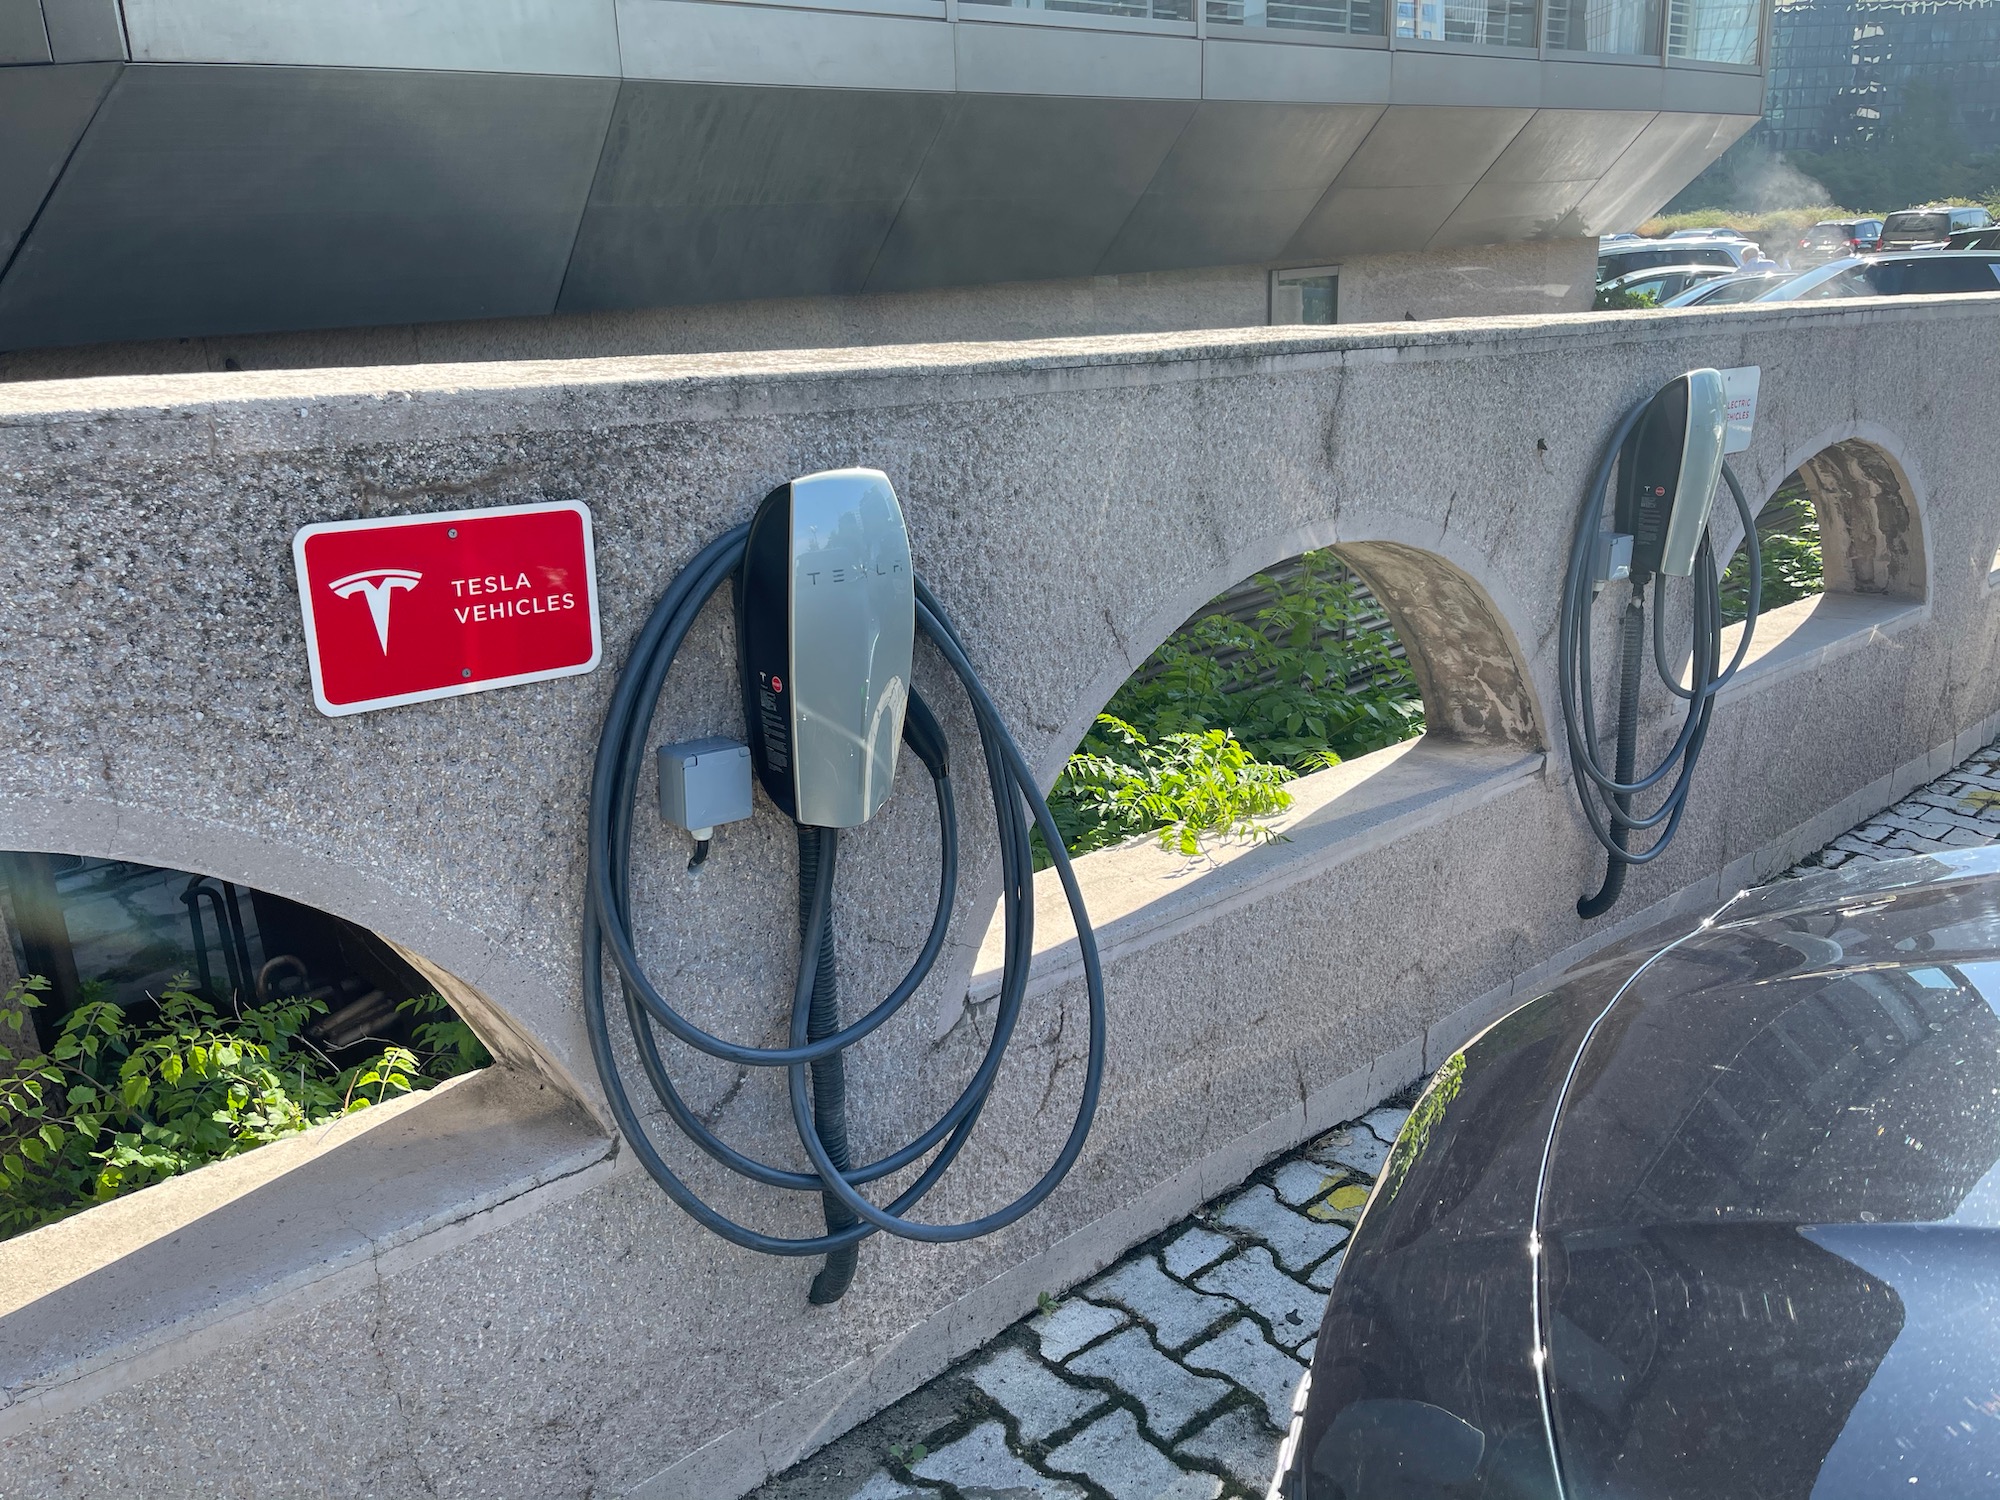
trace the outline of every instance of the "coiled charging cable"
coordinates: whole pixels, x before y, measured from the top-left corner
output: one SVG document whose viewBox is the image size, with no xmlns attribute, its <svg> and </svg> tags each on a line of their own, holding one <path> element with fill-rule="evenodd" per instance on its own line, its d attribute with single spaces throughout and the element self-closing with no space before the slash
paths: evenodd
<svg viewBox="0 0 2000 1500">
<path fill-rule="evenodd" d="M 1588 919 L 1604 914 L 1620 896 L 1628 868 L 1655 860 L 1669 847 L 1681 823 L 1692 778 L 1708 732 L 1716 694 L 1735 676 L 1751 643 L 1760 607 L 1761 555 L 1755 520 L 1739 482 L 1725 460 L 1720 470 L 1744 527 L 1749 583 L 1743 634 L 1726 669 L 1720 670 L 1723 625 L 1720 585 L 1711 539 L 1705 531 L 1694 562 L 1689 687 L 1683 688 L 1667 658 L 1664 634 L 1664 577 L 1633 575 L 1620 624 L 1620 677 L 1613 767 L 1607 771 L 1598 752 L 1599 736 L 1593 692 L 1590 611 L 1599 586 L 1593 575 L 1593 554 L 1620 449 L 1651 402 L 1643 400 L 1623 419 L 1604 450 L 1578 518 L 1562 600 L 1557 674 L 1571 763 L 1575 769 L 1578 796 L 1594 836 L 1607 852 L 1607 870 L 1600 890 L 1577 901 L 1578 915 Z M 1687 702 L 1686 714 L 1672 746 L 1654 769 L 1639 777 L 1635 772 L 1648 586 L 1652 593 L 1653 658 L 1657 675 L 1669 692 Z M 1649 814 L 1633 814 L 1632 802 L 1673 777 L 1661 803 Z M 1658 838 L 1640 853 L 1630 850 L 1631 834 L 1662 828 Z"/>
<path fill-rule="evenodd" d="M 843 1053 L 891 1019 L 920 987 L 942 950 L 955 901 L 958 859 L 956 814 L 945 738 L 927 704 L 910 692 L 903 741 L 931 773 L 936 795 L 941 853 L 938 898 L 930 932 L 905 978 L 857 1022 L 839 1026 L 830 910 L 838 847 L 837 830 L 800 826 L 800 955 L 787 1047 L 750 1047 L 718 1038 L 687 1019 L 653 984 L 635 950 L 630 905 L 632 833 L 646 745 L 666 674 L 701 609 L 738 568 L 748 528 L 739 525 L 710 544 L 677 577 L 646 620 L 614 690 L 595 764 L 589 814 L 589 878 L 582 943 L 583 1001 L 592 1050 L 615 1122 L 643 1165 L 673 1201 L 708 1229 L 737 1245 L 776 1256 L 828 1256 L 810 1295 L 817 1304 L 837 1300 L 852 1278 L 857 1243 L 879 1230 L 931 1244 L 968 1240 L 1009 1226 L 1043 1202 L 1073 1167 L 1088 1134 L 1103 1083 L 1106 1019 L 1099 953 L 1069 859 L 1037 784 L 942 607 L 921 580 L 915 582 L 917 626 L 948 663 L 971 701 L 997 817 L 1004 909 L 1004 963 L 990 1040 L 978 1069 L 952 1105 L 922 1134 L 876 1161 L 853 1167 L 846 1158 Z M 906 1217 L 956 1160 L 979 1120 L 1020 1014 L 1033 951 L 1033 865 L 1029 817 L 1040 830 L 1075 920 L 1088 997 L 1088 1057 L 1075 1119 L 1055 1162 L 1031 1188 L 1002 1208 L 963 1223 L 937 1225 Z M 621 981 L 626 1019 L 650 1088 L 676 1126 L 709 1157 L 752 1182 L 822 1197 L 828 1228 L 825 1234 L 787 1238 L 752 1229 L 714 1209 L 691 1189 L 660 1154 L 637 1114 L 614 1059 L 603 983 L 607 952 Z M 740 1066 L 787 1069 L 793 1125 L 814 1171 L 798 1172 L 764 1163 L 727 1145 L 699 1119 L 676 1090 L 660 1050 L 656 1028 L 712 1057 Z M 917 1177 L 884 1208 L 858 1191 L 934 1153 Z"/>
</svg>

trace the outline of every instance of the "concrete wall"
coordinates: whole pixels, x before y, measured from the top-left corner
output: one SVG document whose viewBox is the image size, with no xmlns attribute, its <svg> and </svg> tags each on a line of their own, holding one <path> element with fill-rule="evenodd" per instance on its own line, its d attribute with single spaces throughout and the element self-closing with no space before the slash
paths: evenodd
<svg viewBox="0 0 2000 1500">
<path fill-rule="evenodd" d="M 373 927 L 449 976 L 507 1064 L 342 1133 L 254 1153 L 0 1246 L 0 1493 L 729 1497 L 812 1449 L 1262 1160 L 1429 1067 L 1515 998 L 1617 934 L 1716 902 L 1920 781 L 1993 729 L 2000 711 L 1996 398 L 1983 361 L 2000 326 L 2000 297 L 1132 337 L 1029 344 L 25 384 L 0 390 L 0 683 L 0 843 L 201 869 L 313 903 Z M 1337 544 L 1381 585 L 1436 701 L 1437 734 L 1303 782 L 1285 839 L 1188 866 L 1150 849 L 1106 851 L 1084 870 L 1107 956 L 1112 1058 L 1095 1136 L 1068 1184 L 1010 1232 L 957 1249 L 868 1242 L 855 1291 L 830 1310 L 805 1305 L 811 1266 L 742 1254 L 694 1226 L 604 1137 L 578 1011 L 576 965 L 585 787 L 597 728 L 626 642 L 678 566 L 785 476 L 851 462 L 886 468 L 906 502 L 918 567 L 957 616 L 996 699 L 1047 776 L 1126 673 L 1206 597 L 1303 547 Z M 1620 412 L 1683 368 L 1751 363 L 1764 371 L 1757 437 L 1738 469 L 1757 500 L 1814 456 L 1815 503 L 1846 517 L 1843 588 L 1772 618 L 1754 664 L 1723 697 L 1679 847 L 1637 876 L 1611 924 L 1585 928 L 1572 905 L 1600 874 L 1560 752 L 1552 657 L 1566 540 L 1596 448 Z M 311 521 L 573 496 L 594 511 L 608 663 L 596 675 L 333 721 L 311 708 L 288 548 Z M 792 835 L 767 807 L 688 875 L 685 844 L 642 817 L 637 898 L 648 955 L 698 1020 L 764 1038 L 791 976 Z M 850 1078 L 861 1150 L 904 1139 L 955 1094 L 984 1036 L 992 862 L 978 798 L 963 787 L 969 863 L 950 957 L 903 1018 L 858 1050 Z M 1038 1174 L 1074 1107 L 1083 1016 L 1061 925 L 1050 912 L 1016 1046 L 974 1143 L 930 1210 L 954 1218 L 998 1202 Z M 838 920 L 849 1004 L 894 980 L 919 934 L 933 835 L 926 790 L 906 776 L 880 818 L 845 842 Z M 663 696 L 661 736 L 735 732 L 729 632 L 719 615 L 700 624 Z M 744 1148 L 786 1155 L 773 1080 L 687 1065 L 687 1094 Z M 695 1185 L 767 1228 L 801 1231 L 813 1216 L 689 1164 Z M 966 754 L 964 714 L 926 655 L 917 676 Z"/>
<path fill-rule="evenodd" d="M 0 351 L 0 381 L 121 375 L 723 352 L 1122 334 L 1253 326 L 1268 321 L 1268 267 L 1250 265 L 861 296 L 780 299 L 544 317 Z M 1339 263 L 1341 322 L 1578 312 L 1590 306 L 1595 283 L 1596 240 L 1560 239 L 1344 259 Z"/>
</svg>

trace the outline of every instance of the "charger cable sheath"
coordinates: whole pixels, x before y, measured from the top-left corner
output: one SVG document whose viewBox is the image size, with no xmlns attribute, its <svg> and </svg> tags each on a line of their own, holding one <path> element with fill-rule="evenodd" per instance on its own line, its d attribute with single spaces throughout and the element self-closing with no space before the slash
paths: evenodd
<svg viewBox="0 0 2000 1500">
<path fill-rule="evenodd" d="M 743 1248 L 779 1256 L 828 1256 L 812 1300 L 834 1300 L 853 1274 L 852 1248 L 878 1230 L 933 1244 L 973 1239 L 1015 1222 L 1046 1199 L 1072 1168 L 1088 1135 L 1103 1085 L 1106 1019 L 1100 956 L 1069 858 L 1030 768 L 1003 722 L 947 613 L 920 579 L 915 581 L 918 631 L 941 655 L 970 701 L 996 815 L 1002 884 L 1003 956 L 989 1039 L 976 1070 L 950 1106 L 922 1133 L 872 1162 L 852 1164 L 846 1130 L 844 1053 L 892 1018 L 923 984 L 942 950 L 957 896 L 958 830 L 947 743 L 932 711 L 912 690 L 902 739 L 931 776 L 936 799 L 940 854 L 937 897 L 929 933 L 904 979 L 856 1020 L 841 1026 L 830 921 L 838 842 L 836 830 L 800 827 L 800 952 L 786 1047 L 758 1047 L 714 1036 L 689 1019 L 651 978 L 636 949 L 631 902 L 632 845 L 647 743 L 666 674 L 702 607 L 738 569 L 748 527 L 738 526 L 702 549 L 666 590 L 641 628 L 613 691 L 593 769 L 588 830 L 588 879 L 582 937 L 582 991 L 587 1034 L 613 1119 L 636 1158 L 673 1201 L 710 1231 Z M 1088 1047 L 1077 1109 L 1064 1143 L 1043 1175 L 1013 1202 L 961 1223 L 932 1224 L 908 1217 L 963 1152 L 991 1091 L 1020 1016 L 1033 950 L 1033 828 L 1039 829 L 1075 921 L 1088 1003 Z M 811 1171 L 796 1171 L 761 1161 L 729 1145 L 697 1115 L 674 1085 L 660 1046 L 660 1031 L 679 1043 L 738 1067 L 785 1068 L 793 1122 Z M 751 1182 L 821 1198 L 825 1233 L 787 1236 L 756 1229 L 714 1208 L 666 1158 L 646 1128 L 614 1052 L 606 968 L 618 983 L 625 1028 L 652 1095 L 673 1125 L 709 1159 Z M 923 1162 L 920 1171 L 885 1205 L 877 1206 L 859 1190 Z"/>
<path fill-rule="evenodd" d="M 1754 517 L 1738 479 L 1725 461 L 1720 470 L 1744 530 L 1748 570 L 1747 607 L 1741 638 L 1726 668 L 1721 666 L 1724 629 L 1719 576 L 1711 537 L 1704 535 L 1696 554 L 1692 578 L 1689 685 L 1683 688 L 1669 662 L 1665 638 L 1666 582 L 1660 575 L 1634 573 L 1620 618 L 1618 692 L 1611 767 L 1603 765 L 1594 686 L 1590 612 L 1599 587 L 1592 575 L 1592 555 L 1621 448 L 1646 409 L 1643 401 L 1625 416 L 1604 449 L 1578 515 L 1561 603 L 1557 679 L 1568 747 L 1578 798 L 1593 836 L 1606 852 L 1606 871 L 1599 890 L 1577 901 L 1578 915 L 1589 920 L 1608 911 L 1621 894 L 1629 868 L 1659 859 L 1677 834 L 1712 717 L 1716 694 L 1734 678 L 1751 644 L 1761 605 L 1761 551 Z M 1667 692 L 1687 704 L 1675 740 L 1657 764 L 1641 776 L 1636 769 L 1649 593 L 1655 673 Z M 1651 813 L 1634 813 L 1634 804 L 1666 783 L 1666 789 Z M 1634 851 L 1632 835 L 1659 832 L 1645 848 Z"/>
</svg>

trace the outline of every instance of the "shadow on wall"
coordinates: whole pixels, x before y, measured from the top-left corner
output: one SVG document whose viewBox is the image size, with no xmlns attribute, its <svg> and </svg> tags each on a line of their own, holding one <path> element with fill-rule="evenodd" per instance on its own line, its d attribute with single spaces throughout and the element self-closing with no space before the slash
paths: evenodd
<svg viewBox="0 0 2000 1500">
<path fill-rule="evenodd" d="M 0 902 L 7 942 L 0 952 L 0 1237 L 18 1233 L 352 1112 L 428 1088 L 491 1061 L 479 1038 L 430 982 L 373 933 L 296 902 L 211 877 L 114 860 L 35 852 L 0 852 Z"/>
</svg>

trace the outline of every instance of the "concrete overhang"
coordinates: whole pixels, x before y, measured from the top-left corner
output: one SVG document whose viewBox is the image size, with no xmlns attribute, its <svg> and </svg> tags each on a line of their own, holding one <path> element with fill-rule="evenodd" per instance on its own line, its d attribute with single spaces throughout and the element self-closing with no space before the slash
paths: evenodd
<svg viewBox="0 0 2000 1500">
<path fill-rule="evenodd" d="M 1751 124 L 1761 111 L 1762 73 L 1209 24 L 1114 18 L 932 0 L 871 0 L 869 10 L 678 0 L 122 0 L 0 0 L 0 226 L 0 348 L 513 316 L 775 297 L 830 295 L 1269 262 L 1603 234 L 1650 214 Z"/>
</svg>

